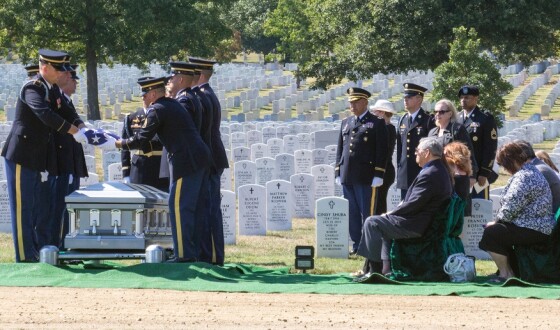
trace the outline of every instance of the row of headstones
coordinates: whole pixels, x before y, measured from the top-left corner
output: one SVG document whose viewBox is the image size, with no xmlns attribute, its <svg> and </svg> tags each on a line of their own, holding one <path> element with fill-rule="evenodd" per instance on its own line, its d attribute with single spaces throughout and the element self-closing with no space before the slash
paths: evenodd
<svg viewBox="0 0 560 330">
<path fill-rule="evenodd" d="M 516 116 L 520 110 L 530 97 L 535 94 L 535 92 L 545 84 L 549 82 L 553 74 L 558 74 L 558 65 L 554 65 L 549 67 L 540 75 L 534 79 L 529 84 L 525 86 L 521 92 L 515 99 L 513 103 L 509 108 L 509 112 L 511 116 Z"/>
<path fill-rule="evenodd" d="M 545 116 L 549 116 L 550 112 L 556 101 L 560 95 L 560 80 L 559 80 L 550 91 L 547 95 L 544 101 L 543 105 L 541 105 L 541 115 Z"/>
</svg>

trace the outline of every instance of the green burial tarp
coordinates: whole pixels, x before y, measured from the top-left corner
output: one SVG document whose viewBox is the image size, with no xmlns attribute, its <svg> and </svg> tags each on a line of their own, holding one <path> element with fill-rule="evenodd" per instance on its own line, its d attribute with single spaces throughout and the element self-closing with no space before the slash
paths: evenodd
<svg viewBox="0 0 560 330">
<path fill-rule="evenodd" d="M 492 297 L 560 299 L 560 285 L 531 284 L 513 278 L 502 284 L 487 284 L 484 277 L 478 277 L 477 282 L 461 284 L 447 283 L 408 282 L 395 282 L 380 276 L 376 277 L 373 284 L 354 283 L 348 274 L 319 275 L 305 274 L 289 274 L 289 268 L 271 269 L 242 264 L 227 264 L 223 267 L 212 266 L 204 263 L 178 264 L 141 264 L 125 266 L 116 263 L 96 265 L 90 264 L 55 266 L 40 263 L 26 264 L 5 263 L 0 265 L 0 286 L 43 287 L 110 288 L 119 288 L 140 289 L 145 288 L 196 291 L 272 293 L 362 294 L 401 295 L 452 295 L 476 297 Z"/>
</svg>

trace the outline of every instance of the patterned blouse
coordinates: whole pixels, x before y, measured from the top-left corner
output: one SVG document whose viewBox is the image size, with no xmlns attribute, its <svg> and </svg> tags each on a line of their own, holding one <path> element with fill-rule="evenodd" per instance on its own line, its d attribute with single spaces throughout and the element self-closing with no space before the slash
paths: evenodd
<svg viewBox="0 0 560 330">
<path fill-rule="evenodd" d="M 549 235 L 556 223 L 552 209 L 552 195 L 547 181 L 534 165 L 528 164 L 524 164 L 519 171 L 512 176 L 507 183 L 502 193 L 501 205 L 496 218 L 497 221 L 510 222 L 520 227 L 528 228 Z"/>
</svg>

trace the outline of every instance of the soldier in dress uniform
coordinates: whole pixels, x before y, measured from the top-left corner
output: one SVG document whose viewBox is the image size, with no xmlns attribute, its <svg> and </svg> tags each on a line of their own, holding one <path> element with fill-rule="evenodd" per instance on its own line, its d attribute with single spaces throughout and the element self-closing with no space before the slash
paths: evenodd
<svg viewBox="0 0 560 330">
<path fill-rule="evenodd" d="M 336 181 L 342 184 L 344 196 L 349 202 L 349 233 L 353 243 L 351 254 L 356 254 L 360 241 L 363 223 L 368 216 L 375 214 L 376 194 L 376 188 L 382 185 L 387 160 L 388 136 L 385 121 L 369 112 L 367 108 L 368 104 L 368 98 L 372 95 L 366 90 L 355 87 L 347 90 L 351 107 L 352 115 L 342 121 L 338 144 L 335 173 Z"/>
<path fill-rule="evenodd" d="M 427 90 L 426 88 L 412 83 L 404 83 L 404 104 L 407 112 L 399 121 L 397 131 L 397 181 L 396 188 L 401 189 L 401 200 L 406 196 L 408 188 L 421 170 L 420 166 L 416 163 L 415 150 L 421 138 L 426 137 L 431 129 L 435 127 L 433 119 L 421 106 L 423 101 L 424 95 Z"/>
<path fill-rule="evenodd" d="M 25 66 L 25 69 L 27 73 L 28 78 L 31 79 L 36 76 L 39 72 L 39 65 L 33 64 L 31 65 Z"/>
<path fill-rule="evenodd" d="M 215 264 L 223 265 L 225 257 L 225 251 L 223 229 L 223 221 L 221 207 L 220 178 L 224 169 L 229 167 L 228 161 L 224 146 L 222 142 L 220 131 L 221 117 L 221 107 L 217 96 L 209 84 L 209 81 L 213 73 L 213 66 L 216 62 L 211 60 L 189 57 L 189 61 L 198 65 L 200 69 L 200 77 L 198 81 L 198 89 L 203 96 L 210 101 L 212 112 L 211 139 L 211 149 L 213 162 L 213 166 L 210 171 L 209 183 L 210 193 L 209 213 L 208 222 L 209 226 L 206 238 L 202 240 L 201 253 L 201 261 L 209 261 Z"/>
<path fill-rule="evenodd" d="M 54 208 L 53 225 L 52 229 L 54 240 L 53 245 L 62 248 L 64 238 L 69 230 L 69 216 L 66 208 L 65 197 L 80 188 L 80 178 L 88 176 L 87 168 L 82 144 L 77 142 L 69 136 L 55 133 L 54 139 L 57 152 L 57 161 L 59 172 L 56 178 L 54 187 L 54 200 L 52 204 Z M 78 114 L 70 97 L 76 92 L 77 85 L 79 78 L 76 72 L 78 65 L 72 64 L 72 69 L 70 78 L 60 82 L 60 86 L 62 93 L 62 107 L 60 113 L 61 116 L 81 129 L 86 127 L 83 121 Z"/>
<path fill-rule="evenodd" d="M 177 101 L 171 98 L 165 97 L 165 77 L 157 78 L 139 78 L 138 83 L 141 87 L 144 107 L 148 110 L 142 127 L 129 138 L 116 141 L 115 146 L 122 149 L 131 150 L 140 148 L 149 143 L 157 133 L 161 142 L 168 152 L 171 180 L 171 187 L 169 197 L 169 206 L 174 244 L 175 262 L 189 262 L 196 261 L 198 257 L 198 240 L 200 233 L 195 232 L 200 226 L 198 222 L 202 221 L 196 217 L 196 208 L 201 191 L 202 180 L 210 165 L 210 150 L 204 143 L 195 127 L 191 117 Z"/>
<path fill-rule="evenodd" d="M 37 197 L 36 192 L 41 181 L 41 173 L 50 168 L 49 159 L 57 158 L 50 146 L 54 146 L 52 132 L 56 131 L 62 134 L 72 134 L 77 142 L 86 142 L 87 138 L 84 132 L 71 123 L 63 119 L 57 112 L 61 105 L 60 92 L 55 93 L 57 81 L 72 69 L 66 64 L 69 57 L 68 53 L 44 49 L 39 49 L 39 74 L 24 84 L 17 101 L 15 119 L 1 154 L 5 158 L 12 224 L 12 231 L 16 262 L 33 262 L 38 260 L 38 251 L 43 246 L 38 246 L 35 219 L 37 208 Z"/>
<path fill-rule="evenodd" d="M 479 95 L 479 90 L 477 86 L 468 85 L 460 88 L 458 94 L 463 111 L 459 114 L 457 122 L 463 125 L 469 134 L 472 142 L 474 157 L 478 166 L 478 172 L 473 174 L 480 186 L 484 186 L 491 175 L 492 169 L 496 155 L 497 147 L 497 127 L 494 118 L 490 113 L 484 112 L 477 106 Z M 474 189 L 471 193 L 472 198 L 478 198 L 489 199 L 489 186 L 477 193 Z"/>
<path fill-rule="evenodd" d="M 170 184 L 169 175 L 160 177 L 160 168 L 162 165 L 168 167 L 167 162 L 162 161 L 163 155 L 163 145 L 156 134 L 150 141 L 150 142 L 135 150 L 129 150 L 125 149 L 121 150 L 121 159 L 123 180 L 125 183 L 144 184 L 149 185 L 165 192 L 169 191 Z M 125 116 L 122 134 L 122 139 L 127 139 L 134 136 L 143 126 L 146 119 L 148 109 L 145 107 Z"/>
</svg>

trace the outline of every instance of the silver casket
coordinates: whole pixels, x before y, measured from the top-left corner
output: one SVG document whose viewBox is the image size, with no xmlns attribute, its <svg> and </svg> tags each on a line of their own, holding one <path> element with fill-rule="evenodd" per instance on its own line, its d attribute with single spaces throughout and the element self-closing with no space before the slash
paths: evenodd
<svg viewBox="0 0 560 330">
<path fill-rule="evenodd" d="M 172 235 L 168 209 L 168 194 L 148 185 L 134 184 L 113 181 L 95 184 L 73 192 L 65 198 L 69 215 L 69 233 L 65 238 L 64 245 L 69 250 L 145 250 L 149 245 L 156 244 L 166 247 L 172 247 Z"/>
</svg>

